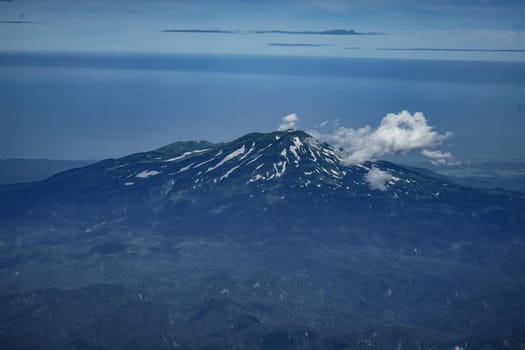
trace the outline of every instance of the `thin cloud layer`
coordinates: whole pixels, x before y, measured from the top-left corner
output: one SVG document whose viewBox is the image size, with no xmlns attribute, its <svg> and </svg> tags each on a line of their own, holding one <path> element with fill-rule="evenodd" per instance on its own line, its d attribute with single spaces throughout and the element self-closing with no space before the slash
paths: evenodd
<svg viewBox="0 0 525 350">
<path fill-rule="evenodd" d="M 268 30 L 246 31 L 237 31 L 217 29 L 202 29 L 184 28 L 178 29 L 166 29 L 160 30 L 160 32 L 169 33 L 180 33 L 203 34 L 256 34 L 254 35 L 262 34 L 281 34 L 304 35 L 323 35 L 346 36 L 352 35 L 355 36 L 363 36 L 386 35 L 386 33 L 380 32 L 361 32 L 353 30 L 339 29 L 333 29 L 317 31 L 304 31 L 282 30 Z"/>
<path fill-rule="evenodd" d="M 465 48 L 379 48 L 375 50 L 384 51 L 412 51 L 416 52 L 419 51 L 442 52 L 470 52 L 485 53 L 483 52 L 490 53 L 521 53 L 525 52 L 525 49 L 487 49 Z"/>
<path fill-rule="evenodd" d="M 278 130 L 281 131 L 285 131 L 291 129 L 296 129 L 296 124 L 299 120 L 299 117 L 294 113 L 283 117 L 282 119 L 282 123 L 278 126 Z"/>
<path fill-rule="evenodd" d="M 277 47 L 322 47 L 331 46 L 333 45 L 327 44 L 320 44 L 302 43 L 269 43 L 268 46 Z"/>
<path fill-rule="evenodd" d="M 237 34 L 238 32 L 226 30 L 210 29 L 164 29 L 166 30 L 161 30 L 161 32 L 168 33 L 187 33 L 206 34 Z"/>
<path fill-rule="evenodd" d="M 34 21 L 16 20 L 9 20 L 5 21 L 0 21 L 1 24 L 37 24 L 41 22 Z"/>
<path fill-rule="evenodd" d="M 305 35 L 337 35 L 341 36 L 350 35 L 386 35 L 386 33 L 380 32 L 359 32 L 354 30 L 338 29 L 329 29 L 331 30 L 315 31 L 300 31 L 278 30 L 266 30 L 254 31 L 251 33 L 258 34 L 284 34 Z"/>
<path fill-rule="evenodd" d="M 420 112 L 411 114 L 407 111 L 403 111 L 398 114 L 391 113 L 385 116 L 377 128 L 367 126 L 357 129 L 341 127 L 328 134 L 322 134 L 316 131 L 310 132 L 316 137 L 335 146 L 339 152 L 343 163 L 347 165 L 354 165 L 363 163 L 367 161 L 372 161 L 390 154 L 404 154 L 416 150 L 428 150 L 423 155 L 435 161 L 447 161 L 448 154 L 437 151 L 428 151 L 437 146 L 452 135 L 451 131 L 440 134 L 429 125 L 424 115 Z"/>
</svg>

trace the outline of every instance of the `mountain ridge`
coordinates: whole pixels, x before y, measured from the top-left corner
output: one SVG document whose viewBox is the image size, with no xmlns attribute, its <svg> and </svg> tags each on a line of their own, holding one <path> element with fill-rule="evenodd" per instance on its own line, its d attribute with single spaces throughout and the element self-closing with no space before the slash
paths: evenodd
<svg viewBox="0 0 525 350">
<path fill-rule="evenodd" d="M 453 205 L 466 208 L 477 205 L 474 198 L 490 196 L 500 202 L 499 207 L 510 198 L 522 198 L 522 195 L 508 193 L 504 191 L 469 189 L 457 185 L 445 178 L 430 177 L 408 168 L 384 161 L 375 161 L 349 166 L 343 165 L 335 150 L 328 145 L 320 142 L 304 132 L 291 130 L 269 133 L 250 133 L 227 143 L 213 144 L 206 141 L 194 142 L 178 142 L 149 152 L 137 153 L 117 159 L 109 159 L 84 167 L 65 171 L 43 181 L 22 186 L 4 188 L 3 195 L 12 197 L 7 200 L 11 202 L 4 212 L 6 219 L 30 211 L 35 203 L 42 202 L 43 212 L 52 210 L 54 202 L 68 200 L 72 209 L 88 220 L 90 212 L 92 217 L 102 215 L 116 219 L 131 210 L 164 213 L 164 220 L 169 220 L 170 213 L 185 203 L 191 203 L 180 210 L 214 210 L 211 206 L 224 207 L 220 202 L 229 201 L 231 207 L 238 203 L 251 203 L 276 206 L 288 197 L 296 197 L 299 201 L 333 202 L 334 212 L 345 212 L 333 201 L 345 201 L 347 205 L 361 212 L 376 201 L 401 216 L 410 208 L 418 212 L 417 203 L 422 201 L 437 208 Z M 385 177 L 381 188 L 374 188 L 367 175 L 374 170 L 379 170 Z M 510 212 L 507 225 L 519 226 L 520 219 Z M 34 202 L 26 199 L 34 197 Z"/>
</svg>

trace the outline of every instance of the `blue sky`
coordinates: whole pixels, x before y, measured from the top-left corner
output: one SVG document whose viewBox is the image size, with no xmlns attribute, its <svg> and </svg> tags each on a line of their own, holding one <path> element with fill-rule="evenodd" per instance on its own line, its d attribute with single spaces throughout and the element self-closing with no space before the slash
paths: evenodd
<svg viewBox="0 0 525 350">
<path fill-rule="evenodd" d="M 224 53 L 242 54 L 371 57 L 497 60 L 525 60 L 525 52 L 491 52 L 491 50 L 525 50 L 525 1 L 519 0 L 358 0 L 354 1 L 332 0 L 293 0 L 289 1 L 267 0 L 180 1 L 94 0 L 2 0 L 0 6 L 0 51 L 74 51 Z M 293 34 L 253 34 L 257 30 L 322 31 L 332 29 L 346 29 L 363 33 L 380 32 L 386 35 L 315 35 Z M 237 34 L 201 33 L 165 33 L 166 29 L 233 30 Z M 439 49 L 442 51 L 409 51 L 413 48 Z M 481 49 L 486 51 L 455 51 L 455 49 Z M 377 50 L 394 48 L 402 50 Z"/>
</svg>

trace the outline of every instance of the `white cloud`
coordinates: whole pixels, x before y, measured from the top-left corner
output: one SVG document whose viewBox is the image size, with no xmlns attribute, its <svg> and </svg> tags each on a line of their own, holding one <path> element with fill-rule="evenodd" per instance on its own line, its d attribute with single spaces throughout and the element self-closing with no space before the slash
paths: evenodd
<svg viewBox="0 0 525 350">
<path fill-rule="evenodd" d="M 422 155 L 428 158 L 433 165 L 453 165 L 458 163 L 451 154 L 450 152 L 446 152 L 446 153 L 439 150 L 431 150 L 423 149 L 421 152 Z"/>
<path fill-rule="evenodd" d="M 282 119 L 282 123 L 278 126 L 278 130 L 281 131 L 285 131 L 290 129 L 294 129 L 296 128 L 296 124 L 299 120 L 299 117 L 294 113 L 283 117 Z"/>
<path fill-rule="evenodd" d="M 370 188 L 382 191 L 384 191 L 387 189 L 386 184 L 388 181 L 392 179 L 392 175 L 388 172 L 375 167 L 372 167 L 369 172 L 365 176 L 365 181 L 369 184 Z"/>
<path fill-rule="evenodd" d="M 453 134 L 449 132 L 441 134 L 436 131 L 428 124 L 424 115 L 419 112 L 411 114 L 407 111 L 403 111 L 398 114 L 390 113 L 385 116 L 378 127 L 374 128 L 367 126 L 357 129 L 340 127 L 330 134 L 322 134 L 318 132 L 312 132 L 313 136 L 333 145 L 340 151 L 340 155 L 344 164 L 349 165 L 359 164 L 368 161 L 374 160 L 389 154 L 402 154 L 407 153 L 413 150 L 432 148 L 440 144 Z"/>
</svg>

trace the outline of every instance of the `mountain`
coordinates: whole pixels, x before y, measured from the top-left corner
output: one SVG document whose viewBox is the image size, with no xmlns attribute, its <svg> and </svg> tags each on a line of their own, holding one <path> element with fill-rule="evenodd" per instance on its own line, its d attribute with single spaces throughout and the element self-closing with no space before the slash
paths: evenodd
<svg viewBox="0 0 525 350">
<path fill-rule="evenodd" d="M 229 143 L 180 142 L 152 151 L 104 161 L 64 172 L 40 182 L 0 187 L 0 341 L 14 348 L 41 346 L 60 348 L 298 348 L 425 348 L 438 349 L 476 343 L 491 349 L 508 344 L 524 345 L 525 317 L 523 240 L 525 219 L 525 194 L 463 187 L 445 179 L 383 161 L 344 166 L 336 150 L 301 131 L 291 131 L 249 134 Z"/>
</svg>

